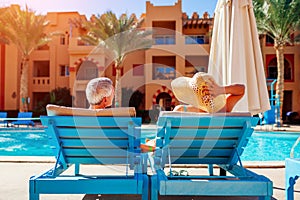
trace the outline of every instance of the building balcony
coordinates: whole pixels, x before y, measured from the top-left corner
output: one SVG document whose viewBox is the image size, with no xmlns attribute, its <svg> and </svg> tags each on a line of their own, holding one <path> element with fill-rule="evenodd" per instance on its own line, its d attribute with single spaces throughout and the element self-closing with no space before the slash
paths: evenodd
<svg viewBox="0 0 300 200">
<path fill-rule="evenodd" d="M 211 37 L 204 35 L 186 35 L 185 38 L 185 44 L 189 45 L 194 44 L 198 44 L 202 45 L 205 44 L 209 44 L 209 38 Z"/>
<path fill-rule="evenodd" d="M 32 80 L 32 87 L 31 87 L 33 92 L 49 92 L 50 90 L 50 77 L 33 77 Z"/>
<path fill-rule="evenodd" d="M 31 55 L 30 55 L 33 60 L 49 60 L 50 58 L 50 50 L 38 50 L 40 49 L 33 51 Z"/>
<path fill-rule="evenodd" d="M 176 36 L 174 35 L 154 35 L 153 38 L 153 44 L 156 45 L 172 45 L 176 44 Z"/>
</svg>

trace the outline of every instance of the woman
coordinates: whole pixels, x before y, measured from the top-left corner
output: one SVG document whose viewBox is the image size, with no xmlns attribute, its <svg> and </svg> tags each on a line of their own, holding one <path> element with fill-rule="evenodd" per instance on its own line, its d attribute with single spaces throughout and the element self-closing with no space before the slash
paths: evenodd
<svg viewBox="0 0 300 200">
<path fill-rule="evenodd" d="M 234 107 L 239 100 L 243 97 L 245 90 L 244 85 L 240 84 L 235 84 L 227 86 L 221 86 L 216 83 L 211 75 L 201 72 L 197 72 L 192 78 L 186 77 L 181 77 L 177 78 L 171 82 L 172 89 L 175 96 L 178 100 L 189 105 L 179 105 L 175 107 L 173 111 L 178 111 L 201 112 L 213 113 L 220 112 L 231 112 Z"/>
</svg>

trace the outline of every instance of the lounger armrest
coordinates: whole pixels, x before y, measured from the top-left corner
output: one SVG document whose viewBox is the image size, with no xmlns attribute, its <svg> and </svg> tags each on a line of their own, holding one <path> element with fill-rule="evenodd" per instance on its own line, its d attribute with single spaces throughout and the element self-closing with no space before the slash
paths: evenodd
<svg viewBox="0 0 300 200">
<path fill-rule="evenodd" d="M 130 116 L 134 117 L 136 116 L 136 112 L 134 107 L 121 107 L 117 108 L 99 109 L 94 109 L 78 108 L 62 106 L 48 104 L 46 108 L 48 116 L 62 116 L 60 115 L 67 116 L 120 116 L 118 117 L 125 116 Z"/>
<path fill-rule="evenodd" d="M 238 117 L 245 116 L 251 116 L 251 113 L 249 112 L 235 112 L 217 113 L 205 113 L 193 112 L 189 112 L 171 111 L 161 111 L 159 116 L 161 117 L 164 116 L 193 116 L 197 117 L 202 116 L 240 116 Z"/>
</svg>

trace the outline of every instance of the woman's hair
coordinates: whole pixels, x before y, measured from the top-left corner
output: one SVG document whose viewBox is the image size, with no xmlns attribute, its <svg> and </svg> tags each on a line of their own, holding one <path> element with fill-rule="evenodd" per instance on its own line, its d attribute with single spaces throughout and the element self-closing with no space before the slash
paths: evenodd
<svg viewBox="0 0 300 200">
<path fill-rule="evenodd" d="M 102 100 L 104 97 L 108 97 L 112 94 L 113 90 L 113 85 L 112 81 L 108 78 L 104 77 L 98 77 L 100 78 L 95 78 L 89 81 L 86 88 L 86 96 L 89 103 L 89 104 L 94 105 L 100 104 Z"/>
</svg>

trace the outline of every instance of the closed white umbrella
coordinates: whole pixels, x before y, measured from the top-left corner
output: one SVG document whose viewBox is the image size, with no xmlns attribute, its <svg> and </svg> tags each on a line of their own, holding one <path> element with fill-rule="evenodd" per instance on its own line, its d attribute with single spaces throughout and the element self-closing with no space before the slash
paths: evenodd
<svg viewBox="0 0 300 200">
<path fill-rule="evenodd" d="M 215 10 L 214 24 L 209 62 L 208 73 L 212 75 L 219 84 L 226 85 L 237 83 L 245 84 L 246 88 L 244 97 L 237 103 L 233 111 L 247 111 L 253 114 L 257 114 L 265 111 L 270 110 L 270 106 L 263 63 L 257 29 L 253 8 L 252 0 L 219 0 Z"/>
</svg>

